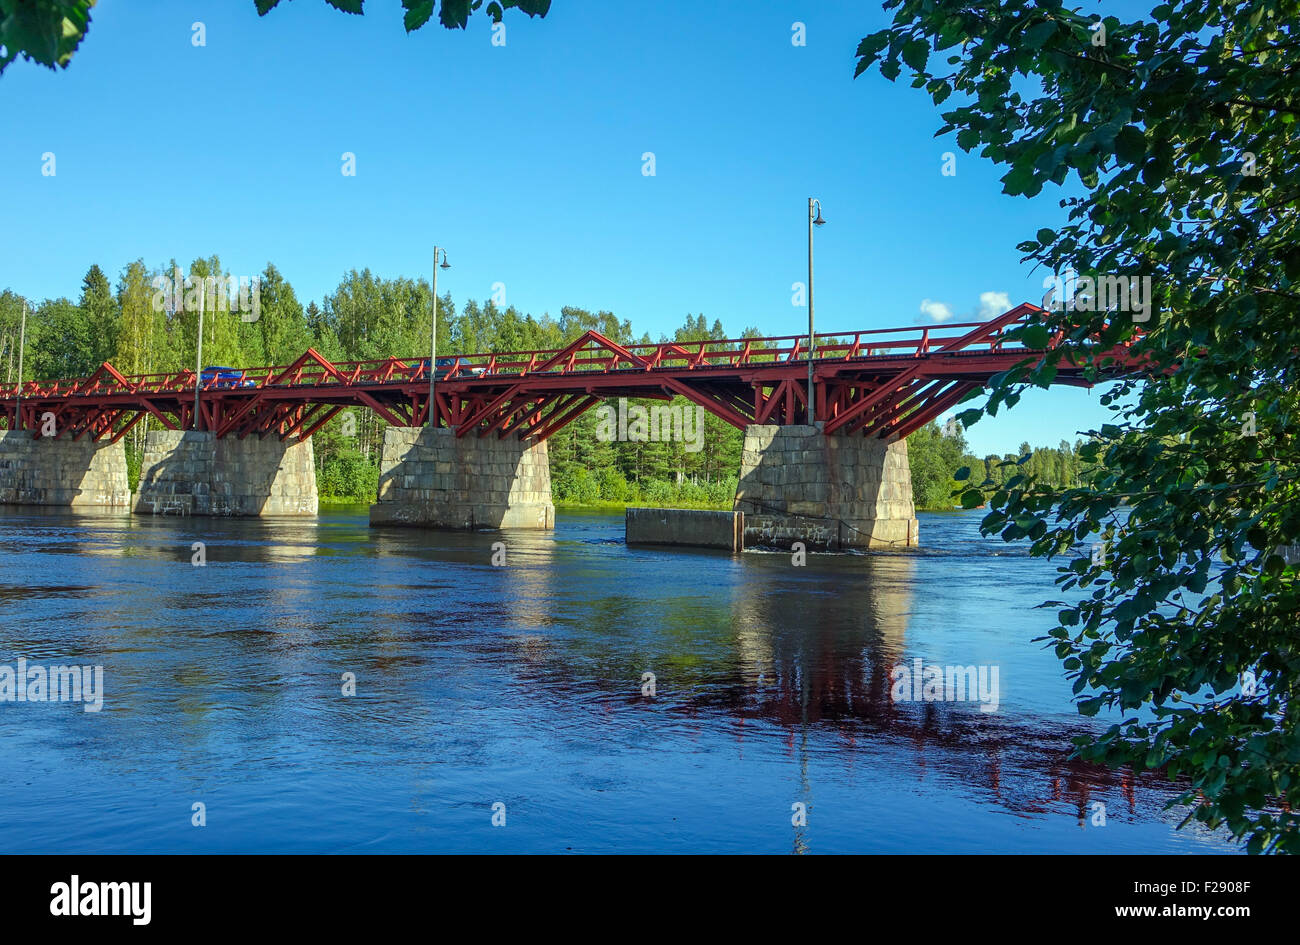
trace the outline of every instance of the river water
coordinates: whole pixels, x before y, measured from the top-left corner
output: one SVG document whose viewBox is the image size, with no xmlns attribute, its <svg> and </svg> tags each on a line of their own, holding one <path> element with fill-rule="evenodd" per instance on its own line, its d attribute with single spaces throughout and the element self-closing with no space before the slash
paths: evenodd
<svg viewBox="0 0 1300 945">
<path fill-rule="evenodd" d="M 812 556 L 795 568 L 789 554 L 684 552 L 625 547 L 621 514 L 558 513 L 554 533 L 461 534 L 368 528 L 364 509 L 338 509 L 306 522 L 108 517 L 8 507 L 0 518 L 0 666 L 103 666 L 102 709 L 75 702 L 0 701 L 0 852 L 473 851 L 604 852 L 1217 852 L 1237 849 L 1225 836 L 1177 825 L 1168 783 L 1069 761 L 1070 737 L 1098 723 L 1076 716 L 1058 660 L 1031 640 L 1050 625 L 1032 605 L 1055 596 L 1054 566 L 978 533 L 979 512 L 921 515 L 921 549 L 907 554 Z M 890 670 L 926 664 L 997 670 L 997 701 L 894 701 Z M 355 676 L 355 695 L 344 695 L 345 673 Z"/>
</svg>

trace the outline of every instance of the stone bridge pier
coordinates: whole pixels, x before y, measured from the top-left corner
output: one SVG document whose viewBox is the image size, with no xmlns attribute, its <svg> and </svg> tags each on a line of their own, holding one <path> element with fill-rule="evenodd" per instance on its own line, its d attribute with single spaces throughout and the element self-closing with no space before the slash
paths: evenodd
<svg viewBox="0 0 1300 945">
<path fill-rule="evenodd" d="M 219 438 L 209 431 L 158 430 L 147 434 L 134 510 L 137 514 L 247 517 L 268 516 L 315 516 L 319 508 L 312 443 L 310 439 L 247 436 L 244 440 L 234 436 Z"/>
<path fill-rule="evenodd" d="M 370 509 L 371 525 L 401 525 L 464 530 L 520 528 L 549 529 L 555 524 L 546 441 L 524 441 L 512 435 L 501 439 L 494 433 L 483 438 L 472 432 L 459 439 L 451 428 L 389 427 L 385 431 L 377 499 Z"/>
<path fill-rule="evenodd" d="M 131 503 L 124 446 L 121 442 L 112 443 L 66 438 L 34 438 L 31 430 L 0 430 L 0 505 L 28 505 L 72 508 L 79 511 L 129 511 Z"/>
<path fill-rule="evenodd" d="M 886 441 L 860 436 L 826 435 L 820 425 L 750 425 L 746 430 L 734 509 L 744 513 L 744 546 L 787 547 L 801 540 L 810 550 L 877 549 L 902 549 L 918 545 L 918 527 L 913 504 L 906 440 Z"/>
</svg>

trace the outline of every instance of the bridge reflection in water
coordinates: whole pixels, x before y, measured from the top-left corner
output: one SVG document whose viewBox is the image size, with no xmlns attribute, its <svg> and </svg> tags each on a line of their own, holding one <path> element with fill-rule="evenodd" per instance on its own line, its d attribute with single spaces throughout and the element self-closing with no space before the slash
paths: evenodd
<svg viewBox="0 0 1300 945">
<path fill-rule="evenodd" d="M 793 568 L 789 554 L 749 554 L 741 558 L 707 554 L 612 551 L 621 562 L 614 568 L 588 547 L 579 546 L 575 571 L 572 549 L 532 533 L 509 534 L 510 561 L 520 594 L 503 618 L 515 631 L 508 642 L 484 641 L 485 650 L 509 659 L 523 686 L 543 698 L 598 703 L 590 738 L 619 737 L 624 713 L 647 702 L 639 692 L 640 670 L 656 673 L 656 704 L 676 718 L 673 724 L 688 738 L 726 722 L 741 749 L 748 739 L 782 738 L 789 758 L 805 773 L 810 736 L 819 742 L 816 752 L 837 751 L 867 767 L 880 762 L 883 744 L 892 764 L 904 759 L 918 783 L 935 778 L 964 785 L 1005 809 L 1029 815 L 1072 809 L 1081 825 L 1095 813 L 1090 804 L 1105 797 L 1108 818 L 1136 814 L 1139 790 L 1150 790 L 1149 808 L 1159 809 L 1171 793 L 1165 778 L 1071 760 L 1071 738 L 1094 724 L 1067 711 L 1052 719 L 1029 718 L 1008 711 L 982 713 L 977 702 L 895 702 L 891 697 L 891 669 L 914 660 L 907 641 L 914 594 L 926 556 L 907 553 L 818 558 L 816 569 Z M 575 628 L 555 601 L 582 601 L 582 626 Z M 656 574 L 642 586 L 630 575 L 624 557 L 642 560 L 632 573 Z M 582 584 L 557 587 L 558 574 L 580 575 Z M 484 559 L 489 539 L 484 537 L 476 558 Z M 672 587 L 677 596 L 651 596 Z M 1068 700 L 1068 684 L 1062 677 L 1059 688 Z M 1012 645 L 1034 647 L 1026 636 Z M 721 569 L 720 583 L 705 574 Z M 826 569 L 838 572 L 828 583 Z"/>
</svg>

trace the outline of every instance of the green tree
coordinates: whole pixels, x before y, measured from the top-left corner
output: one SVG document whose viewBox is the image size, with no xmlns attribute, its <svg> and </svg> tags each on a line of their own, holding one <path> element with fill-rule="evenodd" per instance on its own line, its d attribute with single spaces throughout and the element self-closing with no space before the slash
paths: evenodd
<svg viewBox="0 0 1300 945">
<path fill-rule="evenodd" d="M 66 298 L 44 301 L 29 320 L 28 333 L 30 376 L 48 379 L 70 379 L 84 377 L 93 372 L 96 366 L 89 327 L 80 309 Z"/>
<path fill-rule="evenodd" d="M 960 484 L 953 478 L 965 460 L 967 448 L 964 434 L 959 425 L 948 435 L 944 435 L 937 422 L 930 422 L 907 437 L 907 442 L 914 506 L 918 509 L 950 509 L 957 503 L 953 495 Z"/>
<path fill-rule="evenodd" d="M 116 348 L 116 337 L 119 326 L 120 313 L 109 280 L 98 264 L 91 266 L 83 280 L 82 291 L 78 306 L 89 335 L 89 359 L 94 368 L 111 357 Z"/>
<path fill-rule="evenodd" d="M 10 289 L 5 289 L 0 294 L 0 357 L 3 361 L 4 383 L 11 384 L 17 382 L 18 347 L 20 342 L 22 313 L 26 300 Z M 24 375 L 30 375 L 24 363 Z"/>
<path fill-rule="evenodd" d="M 574 340 L 588 330 L 593 330 L 612 341 L 625 346 L 633 342 L 632 328 L 629 320 L 619 321 L 612 312 L 604 311 L 593 313 L 586 310 L 570 306 L 561 309 L 560 332 L 565 342 Z"/>
<path fill-rule="evenodd" d="M 303 309 L 292 286 L 272 263 L 268 262 L 259 279 L 258 289 L 260 298 L 258 318 L 255 322 L 246 323 L 250 328 L 250 337 L 245 343 L 245 349 L 254 353 L 253 358 L 258 364 L 285 365 L 292 363 L 313 344 L 314 338 L 305 318 Z"/>
<path fill-rule="evenodd" d="M 1294 433 L 1300 409 L 1300 331 L 1295 318 L 1300 251 L 1294 168 L 1300 155 L 1300 57 L 1294 0 L 1162 2 L 1146 20 L 1099 19 L 1051 0 L 1013 0 L 976 6 L 956 0 L 889 0 L 894 25 L 862 40 L 857 73 L 875 66 L 890 80 L 907 70 L 938 104 L 955 95 L 940 131 L 955 134 L 957 145 L 1004 166 L 1004 192 L 1028 196 L 1069 183 L 1063 225 L 1042 228 L 1019 249 L 1051 274 L 1074 270 L 1092 281 L 1018 334 L 1033 348 L 1062 333 L 1050 354 L 996 379 L 987 402 L 962 417 L 968 423 L 1015 404 L 1026 385 L 1050 383 L 1062 358 L 1078 359 L 1100 378 L 1109 352 L 1121 344 L 1143 365 L 1101 398 L 1115 414 L 1081 449 L 1084 462 L 1098 464 L 1078 488 L 1060 489 L 1025 474 L 963 494 L 963 503 L 990 502 L 983 528 L 1008 540 L 1030 539 L 1035 555 L 1064 555 L 1057 625 L 1047 632 L 1087 716 L 1105 712 L 1112 725 L 1079 745 L 1083 756 L 1187 778 L 1188 819 L 1226 827 L 1253 851 L 1300 851 L 1300 693 L 1296 557 L 1278 552 L 1300 533 L 1300 465 Z M 1107 543 L 1103 562 L 1087 554 L 1092 540 Z M 1103 300 L 1098 279 L 1116 280 Z"/>
<path fill-rule="evenodd" d="M 120 278 L 117 291 L 117 307 L 120 314 L 119 330 L 116 334 L 116 344 L 110 360 L 119 371 L 127 375 L 146 373 L 155 369 L 150 357 L 155 330 L 154 290 L 143 260 L 136 260 L 125 267 Z"/>
<path fill-rule="evenodd" d="M 117 316 L 117 329 L 113 334 L 114 346 L 108 359 L 117 370 L 127 375 L 150 373 L 168 365 L 167 354 L 171 346 L 168 332 L 167 311 L 159 311 L 155 304 L 157 291 L 142 259 L 138 259 L 124 267 L 118 283 L 115 300 Z M 128 466 L 133 477 L 139 477 L 139 460 L 151 418 L 131 429 L 126 445 Z M 161 357 L 161 364 L 154 359 Z"/>
</svg>

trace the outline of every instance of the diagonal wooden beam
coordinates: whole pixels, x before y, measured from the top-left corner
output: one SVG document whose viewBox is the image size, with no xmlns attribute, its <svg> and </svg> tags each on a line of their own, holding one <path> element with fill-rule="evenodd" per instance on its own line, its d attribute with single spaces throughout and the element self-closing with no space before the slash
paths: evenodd
<svg viewBox="0 0 1300 945">
<path fill-rule="evenodd" d="M 329 409 L 317 420 L 309 426 L 304 429 L 300 437 L 303 440 L 307 439 L 316 432 L 338 413 L 344 409 L 344 405 L 331 405 Z"/>
<path fill-rule="evenodd" d="M 980 325 L 966 334 L 950 341 L 935 350 L 935 354 L 961 350 L 979 342 L 987 340 L 998 333 L 1004 328 L 1036 312 L 1041 313 L 1043 309 L 1030 303 L 1022 303 L 1000 316 Z"/>
<path fill-rule="evenodd" d="M 593 330 L 588 330 L 576 340 L 540 364 L 529 367 L 527 373 L 545 373 L 555 365 L 567 361 L 585 348 L 588 343 L 593 343 L 614 353 L 621 359 L 637 367 L 650 368 L 650 362 Z"/>
<path fill-rule="evenodd" d="M 301 429 L 305 423 L 312 419 L 325 405 L 321 403 L 307 405 L 303 404 L 296 419 L 278 435 L 280 440 L 284 441 Z"/>
<path fill-rule="evenodd" d="M 312 347 L 308 347 L 307 351 L 281 372 L 278 376 L 266 382 L 266 386 L 281 384 L 291 377 L 297 377 L 307 364 L 313 362 L 324 368 L 326 372 L 343 384 L 348 384 L 351 379 L 340 371 L 332 363 Z"/>
<path fill-rule="evenodd" d="M 864 427 L 863 432 L 866 437 L 875 436 L 886 431 L 906 413 L 925 402 L 925 398 L 939 394 L 949 382 L 941 380 L 919 381 L 892 403 L 890 408 Z"/>
<path fill-rule="evenodd" d="M 907 417 L 891 432 L 900 438 L 904 438 L 931 421 L 951 406 L 959 402 L 972 390 L 983 385 L 957 382 L 953 389 L 936 397 L 927 405 L 914 414 Z"/>
<path fill-rule="evenodd" d="M 755 418 L 755 424 L 766 424 L 781 401 L 785 393 L 785 388 L 790 381 L 782 380 L 776 386 L 770 395 L 765 398 L 762 406 Z"/>
<path fill-rule="evenodd" d="M 670 376 L 662 376 L 661 380 L 666 387 L 708 410 L 725 421 L 743 430 L 750 424 L 750 420 L 729 406 L 696 390 L 689 385 L 678 379 Z"/>
<path fill-rule="evenodd" d="M 566 396 L 568 392 L 555 392 L 526 401 L 517 408 L 511 411 L 511 417 L 517 416 L 522 412 L 525 416 L 540 416 L 541 412 L 555 405 Z M 518 432 L 522 426 L 525 430 L 530 424 L 520 417 L 519 422 L 512 424 L 508 421 L 500 430 L 498 437 L 502 439 L 511 434 Z M 480 431 L 480 437 L 485 436 L 490 430 Z"/>
<path fill-rule="evenodd" d="M 242 419 L 263 402 L 266 395 L 264 390 L 260 390 L 249 398 L 231 415 L 218 428 L 216 432 L 218 437 L 222 437 L 235 428 Z"/>
<path fill-rule="evenodd" d="M 926 362 L 922 360 L 883 383 L 872 393 L 861 399 L 838 416 L 826 422 L 824 433 L 831 434 L 911 383 L 911 381 L 921 375 Z"/>
<path fill-rule="evenodd" d="M 393 413 L 386 407 L 365 391 L 356 391 L 355 395 L 359 400 L 386 420 L 386 421 L 395 426 L 404 426 L 403 418 Z"/>
<path fill-rule="evenodd" d="M 142 411 L 137 411 L 130 420 L 115 433 L 111 436 L 110 443 L 115 443 L 121 440 L 133 427 L 148 415 Z"/>
<path fill-rule="evenodd" d="M 167 429 L 174 430 L 178 429 L 177 424 L 155 407 L 149 398 L 142 396 L 138 398 L 139 404 L 150 414 L 156 418 Z"/>
<path fill-rule="evenodd" d="M 556 408 L 543 423 L 541 427 L 523 434 L 523 438 L 528 439 L 545 440 L 561 429 L 592 406 L 602 399 L 594 395 L 575 395 L 571 405 Z"/>
</svg>

